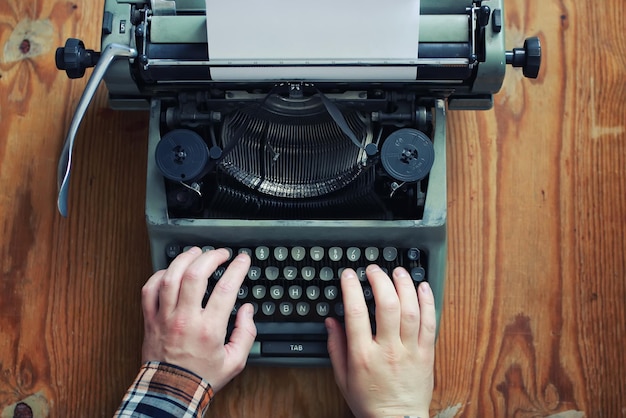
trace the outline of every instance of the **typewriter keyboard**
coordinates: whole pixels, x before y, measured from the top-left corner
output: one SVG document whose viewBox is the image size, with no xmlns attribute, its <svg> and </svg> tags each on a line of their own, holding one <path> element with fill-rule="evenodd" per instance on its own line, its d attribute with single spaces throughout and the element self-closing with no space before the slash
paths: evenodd
<svg viewBox="0 0 626 418">
<path fill-rule="evenodd" d="M 324 319 L 329 316 L 343 320 L 344 311 L 339 279 L 344 268 L 353 268 L 361 282 L 364 297 L 369 308 L 371 321 L 375 332 L 374 316 L 375 312 L 374 296 L 365 274 L 366 265 L 375 263 L 389 274 L 398 266 L 406 267 L 416 286 L 427 279 L 427 259 L 425 252 L 417 248 L 409 248 L 362 246 L 331 247 L 313 246 L 258 246 L 247 248 L 226 248 L 231 254 L 231 260 L 237 253 L 246 252 L 251 258 L 251 266 L 239 291 L 237 301 L 232 313 L 231 327 L 238 308 L 248 302 L 254 306 L 258 341 L 271 340 L 286 341 L 290 343 L 273 345 L 286 348 L 275 354 L 293 355 L 291 341 L 304 341 L 325 340 L 327 334 L 324 325 Z M 228 262 L 218 268 L 209 279 L 203 303 L 205 305 L 215 285 L 227 269 Z M 166 255 L 170 261 L 181 252 L 191 248 L 174 244 L 166 247 Z M 306 355 L 327 354 L 325 344 L 318 346 L 316 353 L 298 353 Z M 212 250 L 213 246 L 203 246 L 204 251 Z M 313 347 L 310 343 L 304 347 Z M 267 347 L 266 352 L 272 351 Z"/>
</svg>

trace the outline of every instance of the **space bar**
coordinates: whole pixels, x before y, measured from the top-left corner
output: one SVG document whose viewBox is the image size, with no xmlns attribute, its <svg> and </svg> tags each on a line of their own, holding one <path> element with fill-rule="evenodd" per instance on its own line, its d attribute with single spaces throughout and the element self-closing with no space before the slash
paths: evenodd
<svg viewBox="0 0 626 418">
<path fill-rule="evenodd" d="M 262 343 L 261 344 L 261 354 L 264 356 L 284 356 L 307 357 L 327 357 L 329 356 L 326 342 L 312 341 L 297 342 L 273 341 L 267 341 Z"/>
<path fill-rule="evenodd" d="M 318 335 L 325 338 L 327 337 L 327 331 L 323 322 L 256 322 L 257 333 L 257 337 L 268 337 L 277 336 L 275 337 L 294 335 Z"/>
</svg>

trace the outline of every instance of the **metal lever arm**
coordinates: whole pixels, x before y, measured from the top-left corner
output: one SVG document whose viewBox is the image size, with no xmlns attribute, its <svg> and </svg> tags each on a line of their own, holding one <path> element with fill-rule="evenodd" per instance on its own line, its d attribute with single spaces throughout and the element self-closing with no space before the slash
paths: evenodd
<svg viewBox="0 0 626 418">
<path fill-rule="evenodd" d="M 109 44 L 102 52 L 97 64 L 84 90 L 72 119 L 68 133 L 59 159 L 58 170 L 58 199 L 57 204 L 59 212 L 62 216 L 67 217 L 68 213 L 68 194 L 72 157 L 74 143 L 80 125 L 88 107 L 96 92 L 98 87 L 111 63 L 118 58 L 134 58 L 138 55 L 136 50 L 126 45 L 116 44 Z"/>
</svg>

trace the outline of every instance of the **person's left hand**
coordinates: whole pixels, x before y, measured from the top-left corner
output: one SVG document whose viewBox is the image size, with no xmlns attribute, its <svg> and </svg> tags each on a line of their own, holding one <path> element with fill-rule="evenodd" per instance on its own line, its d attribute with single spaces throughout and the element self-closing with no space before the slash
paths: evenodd
<svg viewBox="0 0 626 418">
<path fill-rule="evenodd" d="M 217 283 L 204 309 L 201 306 L 209 277 L 217 267 L 228 259 L 228 251 L 221 249 L 203 253 L 199 248 L 194 247 L 175 258 L 167 269 L 159 271 L 149 279 L 142 289 L 142 304 L 145 328 L 142 356 L 143 361 L 158 361 L 173 364 L 191 371 L 208 381 L 215 393 L 243 370 L 250 350 L 256 336 L 256 329 L 253 319 L 253 307 L 249 304 L 244 305 L 238 310 L 234 329 L 228 343 L 224 344 L 229 319 L 240 287 L 248 271 L 250 264 L 250 257 L 242 253 L 236 256 Z"/>
</svg>

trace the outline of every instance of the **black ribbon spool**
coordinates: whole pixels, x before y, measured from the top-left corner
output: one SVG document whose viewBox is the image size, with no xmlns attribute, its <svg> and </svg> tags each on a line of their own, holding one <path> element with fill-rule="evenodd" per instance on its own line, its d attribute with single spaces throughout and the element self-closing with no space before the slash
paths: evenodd
<svg viewBox="0 0 626 418">
<path fill-rule="evenodd" d="M 431 140 L 426 134 L 416 129 L 408 128 L 404 128 L 393 132 L 384 142 L 382 146 L 380 156 L 383 167 L 388 174 L 395 179 L 402 182 L 416 182 L 427 176 L 431 169 L 434 162 L 434 148 Z"/>
<path fill-rule="evenodd" d="M 209 160 L 209 150 L 207 145 L 201 136 L 195 132 L 187 129 L 177 129 L 169 132 L 164 135 L 157 145 L 155 154 L 156 164 L 163 176 L 170 180 L 178 182 L 191 182 L 199 179 L 205 175 Z"/>
</svg>

